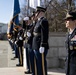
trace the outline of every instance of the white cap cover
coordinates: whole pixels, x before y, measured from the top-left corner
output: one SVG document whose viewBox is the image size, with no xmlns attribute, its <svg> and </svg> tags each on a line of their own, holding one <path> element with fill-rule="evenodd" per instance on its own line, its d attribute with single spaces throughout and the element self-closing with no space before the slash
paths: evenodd
<svg viewBox="0 0 76 75">
<path fill-rule="evenodd" d="M 29 17 L 24 17 L 23 21 L 24 20 L 25 21 L 29 20 Z"/>
</svg>

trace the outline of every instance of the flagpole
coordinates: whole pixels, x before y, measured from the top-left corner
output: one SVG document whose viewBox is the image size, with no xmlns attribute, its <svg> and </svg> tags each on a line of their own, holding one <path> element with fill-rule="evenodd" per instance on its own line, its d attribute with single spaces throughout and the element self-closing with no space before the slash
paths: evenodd
<svg viewBox="0 0 76 75">
<path fill-rule="evenodd" d="M 71 11 L 72 9 L 72 0 L 67 0 L 68 2 L 68 11 Z"/>
<path fill-rule="evenodd" d="M 44 7 L 46 7 L 46 0 L 44 0 Z"/>
<path fill-rule="evenodd" d="M 29 16 L 29 0 L 28 0 L 28 4 L 27 7 L 28 5 L 27 10 L 27 16 Z"/>
</svg>

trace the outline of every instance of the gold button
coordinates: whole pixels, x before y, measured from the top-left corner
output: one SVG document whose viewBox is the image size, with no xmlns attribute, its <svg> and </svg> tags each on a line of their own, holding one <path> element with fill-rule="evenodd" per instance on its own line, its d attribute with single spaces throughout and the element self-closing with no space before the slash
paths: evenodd
<svg viewBox="0 0 76 75">
<path fill-rule="evenodd" d="M 73 50 L 73 46 L 70 46 L 70 50 Z"/>
<path fill-rule="evenodd" d="M 73 48 L 76 49 L 76 47 Z"/>
</svg>

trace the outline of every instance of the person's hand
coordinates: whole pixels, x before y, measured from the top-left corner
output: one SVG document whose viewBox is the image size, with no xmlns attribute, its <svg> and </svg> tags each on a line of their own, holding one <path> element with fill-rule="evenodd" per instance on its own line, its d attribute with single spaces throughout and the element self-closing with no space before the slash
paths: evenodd
<svg viewBox="0 0 76 75">
<path fill-rule="evenodd" d="M 29 32 L 27 32 L 27 36 L 30 37 L 31 35 L 31 33 Z"/>
<path fill-rule="evenodd" d="M 23 40 L 23 38 L 21 37 L 19 37 L 19 40 Z"/>
<path fill-rule="evenodd" d="M 7 40 L 11 41 L 11 39 L 9 39 Z"/>
<path fill-rule="evenodd" d="M 13 43 L 13 40 L 10 41 Z"/>
<path fill-rule="evenodd" d="M 17 44 L 17 41 L 15 41 L 15 44 Z"/>
<path fill-rule="evenodd" d="M 44 47 L 40 47 L 39 50 L 40 53 L 44 53 Z"/>
</svg>

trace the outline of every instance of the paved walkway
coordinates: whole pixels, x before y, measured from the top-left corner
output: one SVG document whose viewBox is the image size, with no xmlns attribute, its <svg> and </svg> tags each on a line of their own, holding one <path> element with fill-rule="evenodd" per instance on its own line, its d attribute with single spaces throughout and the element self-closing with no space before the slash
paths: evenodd
<svg viewBox="0 0 76 75">
<path fill-rule="evenodd" d="M 32 75 L 30 74 L 24 74 L 25 69 L 23 68 L 25 67 L 16 67 L 16 64 L 18 64 L 18 59 L 12 60 L 10 59 L 14 57 L 14 51 L 12 51 L 10 46 L 8 42 L 9 41 L 0 41 L 0 75 Z M 48 75 L 65 75 L 64 70 L 62 69 L 52 69 L 48 70 Z"/>
<path fill-rule="evenodd" d="M 6 41 L 0 41 L 0 68 L 3 67 L 8 67 L 8 42 Z"/>
<path fill-rule="evenodd" d="M 30 74 L 24 74 L 24 68 L 22 67 L 15 67 L 17 68 L 13 67 L 15 68 L 0 68 L 0 75 L 32 75 Z M 48 72 L 48 75 L 66 75 L 63 73 L 59 73 L 58 71 L 60 70 L 56 71 L 58 70 L 52 70 Z"/>
</svg>

